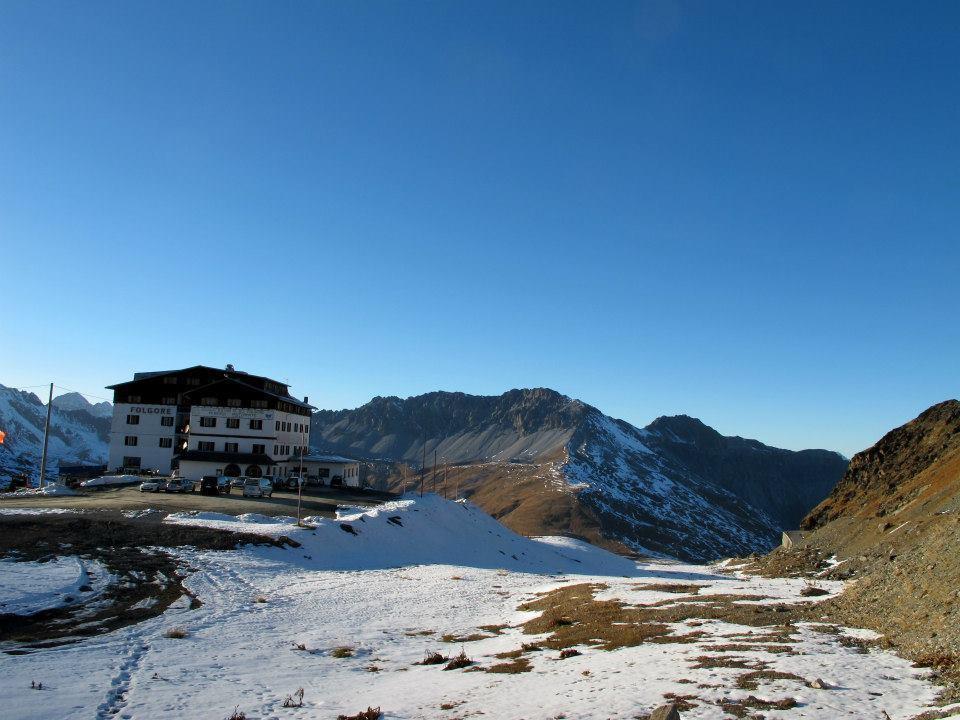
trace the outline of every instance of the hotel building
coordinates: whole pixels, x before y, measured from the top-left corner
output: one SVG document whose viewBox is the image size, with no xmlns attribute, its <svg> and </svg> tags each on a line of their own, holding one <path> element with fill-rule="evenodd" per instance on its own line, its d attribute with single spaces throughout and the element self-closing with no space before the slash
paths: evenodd
<svg viewBox="0 0 960 720">
<path fill-rule="evenodd" d="M 260 477 L 266 475 L 285 476 L 296 472 L 296 457 L 308 453 L 311 409 L 306 397 L 301 401 L 291 396 L 285 383 L 235 370 L 232 366 L 220 369 L 200 365 L 180 370 L 136 373 L 131 381 L 108 386 L 114 393 L 114 407 L 110 437 L 109 470 L 139 471 L 150 469 L 166 474 L 177 468 L 182 477 L 198 480 L 204 475 L 216 475 Z"/>
</svg>

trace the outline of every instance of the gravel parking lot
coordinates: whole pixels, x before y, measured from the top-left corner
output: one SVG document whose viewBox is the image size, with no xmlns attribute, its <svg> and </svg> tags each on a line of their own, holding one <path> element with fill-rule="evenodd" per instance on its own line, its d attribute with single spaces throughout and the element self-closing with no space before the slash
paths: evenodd
<svg viewBox="0 0 960 720">
<path fill-rule="evenodd" d="M 62 508 L 80 510 L 132 510 L 152 508 L 165 512 L 179 512 L 189 510 L 211 511 L 237 515 L 245 513 L 258 513 L 266 515 L 296 515 L 298 493 L 279 489 L 269 498 L 243 498 L 241 489 L 234 489 L 230 495 L 205 496 L 198 493 L 141 493 L 136 486 L 85 491 L 77 496 L 32 497 L 22 498 L 0 498 L 0 508 Z M 338 505 L 374 505 L 396 497 L 386 493 L 371 491 L 338 490 L 326 488 L 313 488 L 304 491 L 302 502 L 303 515 L 318 515 L 333 517 Z"/>
</svg>

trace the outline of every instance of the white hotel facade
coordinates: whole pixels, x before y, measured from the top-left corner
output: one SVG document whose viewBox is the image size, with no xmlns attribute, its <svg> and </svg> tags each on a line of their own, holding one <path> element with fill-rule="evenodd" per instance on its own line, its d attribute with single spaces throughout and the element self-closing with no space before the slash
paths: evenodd
<svg viewBox="0 0 960 720">
<path fill-rule="evenodd" d="M 114 391 L 114 407 L 110 437 L 109 470 L 156 470 L 164 475 L 177 468 L 181 476 L 196 480 L 205 475 L 287 476 L 298 471 L 299 455 L 308 453 L 311 409 L 306 397 L 301 401 L 290 395 L 286 384 L 268 378 L 235 371 L 232 366 L 222 369 L 195 365 L 181 370 L 135 373 L 133 380 L 107 387 Z"/>
</svg>

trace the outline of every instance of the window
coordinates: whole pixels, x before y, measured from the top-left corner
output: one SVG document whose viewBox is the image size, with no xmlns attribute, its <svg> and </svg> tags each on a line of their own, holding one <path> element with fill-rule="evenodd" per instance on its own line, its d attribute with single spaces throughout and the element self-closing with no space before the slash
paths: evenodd
<svg viewBox="0 0 960 720">
<path fill-rule="evenodd" d="M 168 427 L 172 427 L 174 424 L 174 416 L 165 416 L 161 418 L 161 426 Z"/>
<path fill-rule="evenodd" d="M 134 456 L 124 456 L 123 461 L 123 466 L 126 468 L 139 468 L 141 464 L 141 458 Z"/>
<path fill-rule="evenodd" d="M 261 444 L 252 444 L 252 454 L 265 454 L 265 445 Z"/>
<path fill-rule="evenodd" d="M 138 436 L 126 436 L 124 442 L 125 446 L 138 446 Z"/>
<path fill-rule="evenodd" d="M 227 418 L 226 421 L 226 428 L 239 429 L 239 418 Z"/>
<path fill-rule="evenodd" d="M 210 441 L 198 441 L 197 448 L 198 451 L 214 451 L 214 442 Z"/>
<path fill-rule="evenodd" d="M 159 448 L 172 448 L 173 438 L 169 437 L 160 437 L 159 440 Z"/>
<path fill-rule="evenodd" d="M 162 404 L 169 405 L 173 405 L 177 404 L 177 399 L 173 396 L 162 397 Z"/>
<path fill-rule="evenodd" d="M 238 398 L 231 398 L 227 400 L 227 407 L 241 407 L 241 400 Z"/>
<path fill-rule="evenodd" d="M 127 415 L 126 420 L 127 425 L 135 425 L 139 424 L 140 416 L 138 415 Z"/>
<path fill-rule="evenodd" d="M 238 443 L 234 442 L 225 442 L 224 445 L 224 452 L 238 453 Z"/>
<path fill-rule="evenodd" d="M 250 403 L 251 408 L 264 409 L 268 408 L 268 402 L 265 400 L 251 400 Z"/>
<path fill-rule="evenodd" d="M 200 418 L 200 427 L 216 427 L 217 423 L 217 419 L 214 417 L 204 416 Z"/>
<path fill-rule="evenodd" d="M 318 468 L 318 478 L 329 478 L 330 474 L 330 468 Z"/>
<path fill-rule="evenodd" d="M 276 421 L 275 424 L 275 431 L 280 431 L 280 421 Z"/>
<path fill-rule="evenodd" d="M 173 385 L 177 384 L 177 377 L 175 376 L 165 376 L 163 380 L 164 384 Z"/>
<path fill-rule="evenodd" d="M 201 379 L 196 377 L 186 378 L 186 384 L 192 386 L 199 386 L 201 381 L 199 380 Z"/>
<path fill-rule="evenodd" d="M 263 421 L 260 419 L 251 419 L 249 422 L 249 429 L 257 430 L 261 430 L 263 426 Z"/>
<path fill-rule="evenodd" d="M 141 401 L 141 396 L 139 395 L 128 395 L 127 400 L 128 403 L 140 403 Z"/>
<path fill-rule="evenodd" d="M 217 398 L 213 397 L 203 397 L 201 400 L 201 405 L 208 406 L 217 406 Z"/>
</svg>

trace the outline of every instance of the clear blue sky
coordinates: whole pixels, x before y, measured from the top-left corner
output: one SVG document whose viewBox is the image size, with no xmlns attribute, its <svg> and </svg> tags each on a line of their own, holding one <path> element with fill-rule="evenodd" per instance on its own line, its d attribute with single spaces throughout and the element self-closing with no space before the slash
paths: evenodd
<svg viewBox="0 0 960 720">
<path fill-rule="evenodd" d="M 513 387 L 550 386 L 641 426 L 661 414 L 689 413 L 721 430 L 789 448 L 826 447 L 851 455 L 934 402 L 957 396 L 960 352 L 960 4 L 953 2 L 639 2 L 633 3 L 489 2 L 6 2 L 0 3 L 0 242 L 4 304 L 0 320 L 0 383 L 17 387 L 51 381 L 94 394 L 140 370 L 233 362 L 240 369 L 280 377 L 321 408 L 355 407 L 377 394 L 407 396 L 440 388 L 492 395 Z"/>
</svg>

